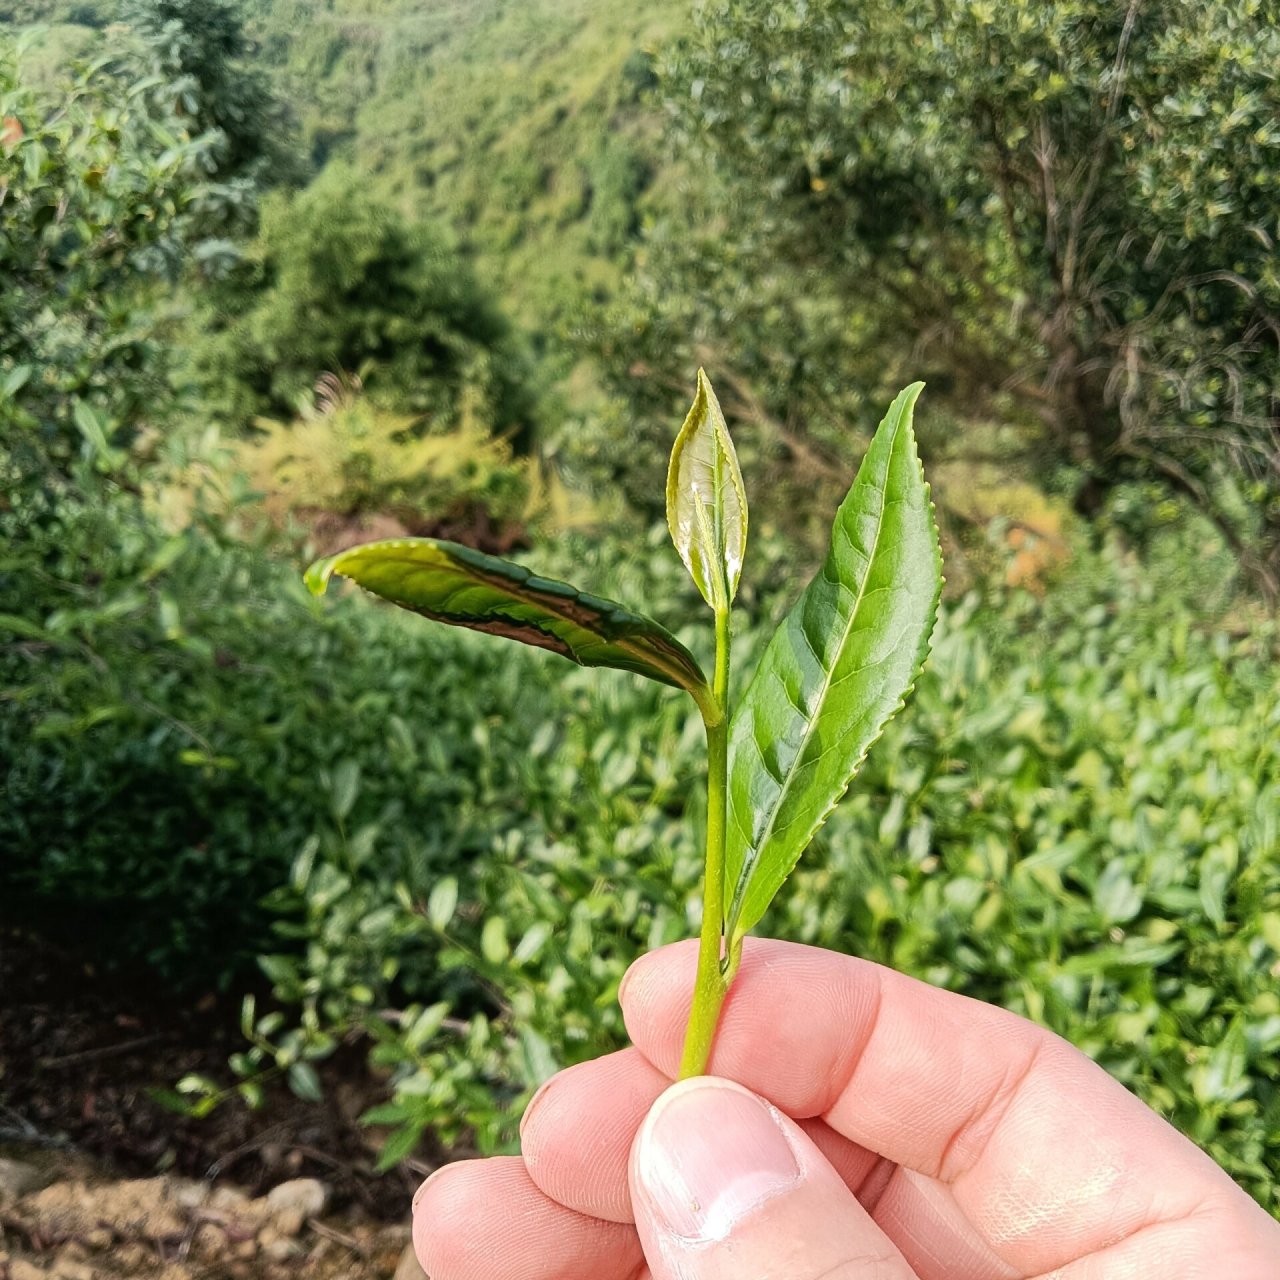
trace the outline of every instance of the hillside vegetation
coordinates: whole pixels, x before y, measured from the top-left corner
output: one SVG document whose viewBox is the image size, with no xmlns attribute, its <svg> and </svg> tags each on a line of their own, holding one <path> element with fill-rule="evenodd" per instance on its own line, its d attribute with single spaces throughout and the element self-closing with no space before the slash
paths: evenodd
<svg viewBox="0 0 1280 1280">
<path fill-rule="evenodd" d="M 405 0 L 256 0 L 264 57 L 278 72 L 299 113 L 305 149 L 316 165 L 341 157 L 416 216 L 438 217 L 465 237 L 480 256 L 482 271 L 517 315 L 544 330 L 585 301 L 613 291 L 642 217 L 645 194 L 657 177 L 655 111 L 641 101 L 653 78 L 648 52 L 677 28 L 684 0 L 664 0 L 640 6 L 607 0 Z"/>
<path fill-rule="evenodd" d="M 891 389 L 924 376 L 919 439 L 943 527 L 948 591 L 927 672 L 766 923 L 777 934 L 862 955 L 1024 1013 L 1076 1042 L 1205 1146 L 1274 1211 L 1280 1170 L 1280 651 L 1277 217 L 1275 30 L 1250 0 L 1195 9 L 1155 1 L 1121 31 L 1112 5 L 832 0 L 819 7 L 769 0 L 626 4 L 619 0 L 0 0 L 0 895 L 0 915 L 107 974 L 140 974 L 172 993 L 242 992 L 242 1046 L 223 1072 L 156 1082 L 189 1117 L 267 1099 L 274 1084 L 316 1101 L 339 1072 L 372 1068 L 385 1167 L 441 1142 L 460 1151 L 512 1149 L 523 1104 L 554 1069 L 621 1044 L 616 982 L 639 951 L 693 933 L 698 918 L 700 725 L 668 691 L 397 615 L 352 592 L 316 602 L 298 576 L 309 555 L 378 534 L 446 533 L 653 612 L 706 658 L 695 598 L 660 522 L 667 454 L 702 363 L 720 389 L 755 503 L 736 623 L 744 670 L 795 593 Z"/>
</svg>

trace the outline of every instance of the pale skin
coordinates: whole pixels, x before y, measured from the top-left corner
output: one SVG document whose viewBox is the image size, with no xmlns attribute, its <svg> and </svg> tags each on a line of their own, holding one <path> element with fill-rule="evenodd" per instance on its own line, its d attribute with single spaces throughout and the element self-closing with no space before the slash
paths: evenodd
<svg viewBox="0 0 1280 1280">
<path fill-rule="evenodd" d="M 786 943 L 752 939 L 725 1007 L 707 1076 L 674 1086 L 697 952 L 690 943 L 646 955 L 632 967 L 619 994 L 633 1047 L 559 1073 L 535 1096 L 522 1125 L 522 1155 L 446 1166 L 426 1183 L 415 1200 L 414 1241 L 430 1280 L 1140 1280 L 1280 1280 L 1280 1226 L 1207 1156 L 1065 1041 L 1012 1014 L 849 957 Z"/>
</svg>

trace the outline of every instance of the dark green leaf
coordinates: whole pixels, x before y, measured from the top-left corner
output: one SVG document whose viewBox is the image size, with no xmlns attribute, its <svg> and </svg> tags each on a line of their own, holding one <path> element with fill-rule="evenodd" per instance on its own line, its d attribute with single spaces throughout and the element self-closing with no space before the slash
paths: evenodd
<svg viewBox="0 0 1280 1280">
<path fill-rule="evenodd" d="M 736 593 L 745 552 L 748 518 L 744 486 L 736 455 L 720 405 L 704 371 L 699 368 L 695 400 L 672 449 L 667 484 L 667 519 L 673 542 L 705 600 L 715 609 L 727 608 Z"/>
<path fill-rule="evenodd" d="M 358 1122 L 363 1125 L 387 1125 L 398 1124 L 405 1120 L 409 1109 L 402 1103 L 390 1102 L 378 1105 L 362 1113 Z"/>
<path fill-rule="evenodd" d="M 292 1064 L 288 1069 L 287 1078 L 290 1089 L 297 1097 L 310 1102 L 320 1102 L 322 1098 L 322 1091 L 318 1074 L 310 1063 L 300 1061 Z"/>
<path fill-rule="evenodd" d="M 734 717 L 731 733 L 725 931 L 734 942 L 757 922 L 823 821 L 844 793 L 867 752 L 912 687 L 925 658 L 941 588 L 940 545 L 912 431 L 912 409 L 923 384 L 914 384 L 897 397 L 877 432 L 851 490 L 839 509 L 825 562 L 773 636 Z"/>
<path fill-rule="evenodd" d="M 386 1172 L 411 1154 L 416 1148 L 425 1130 L 426 1125 L 415 1121 L 408 1123 L 396 1130 L 389 1136 L 378 1157 L 375 1169 L 379 1172 Z"/>
<path fill-rule="evenodd" d="M 563 582 L 538 577 L 522 566 L 452 543 L 424 538 L 407 538 L 368 543 L 314 563 L 305 577 L 313 593 L 322 594 L 334 572 L 352 579 L 367 590 L 425 617 L 509 638 L 550 650 L 585 666 L 606 666 L 631 671 L 689 691 L 702 706 L 709 696 L 703 675 L 694 657 L 661 625 L 614 602 L 589 595 Z"/>
</svg>

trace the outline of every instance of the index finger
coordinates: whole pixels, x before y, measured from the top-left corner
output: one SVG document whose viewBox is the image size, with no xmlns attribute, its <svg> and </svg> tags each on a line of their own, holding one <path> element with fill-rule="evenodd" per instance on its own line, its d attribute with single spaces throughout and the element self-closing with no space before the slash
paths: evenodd
<svg viewBox="0 0 1280 1280">
<path fill-rule="evenodd" d="M 837 1132 L 894 1163 L 949 1184 L 958 1206 L 999 1257 L 1030 1275 L 1065 1265 L 1150 1229 L 1219 1208 L 1258 1240 L 1271 1220 L 1207 1157 L 1068 1042 L 1015 1015 L 854 958 L 778 941 L 749 939 L 718 1030 L 709 1071 L 738 1081 L 795 1117 L 821 1117 Z M 632 1041 L 661 1072 L 676 1074 L 697 957 L 693 944 L 677 944 L 638 960 L 619 994 Z"/>
</svg>

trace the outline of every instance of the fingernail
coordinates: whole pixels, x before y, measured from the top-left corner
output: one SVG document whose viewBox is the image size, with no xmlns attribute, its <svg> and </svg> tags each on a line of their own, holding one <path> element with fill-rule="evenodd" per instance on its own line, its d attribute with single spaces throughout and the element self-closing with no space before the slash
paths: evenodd
<svg viewBox="0 0 1280 1280">
<path fill-rule="evenodd" d="M 730 1083 L 705 1077 L 684 1082 L 663 1096 L 641 1130 L 636 1151 L 636 1174 L 657 1216 L 672 1234 L 689 1239 L 716 1240 L 726 1237 L 742 1219 L 770 1199 L 795 1185 L 801 1177 L 800 1165 L 779 1122 L 778 1114 L 762 1100 Z"/>
<path fill-rule="evenodd" d="M 546 1094 L 555 1077 L 546 1081 L 537 1089 L 527 1105 L 519 1124 L 519 1134 L 522 1139 L 527 1125 L 535 1110 Z"/>
</svg>

